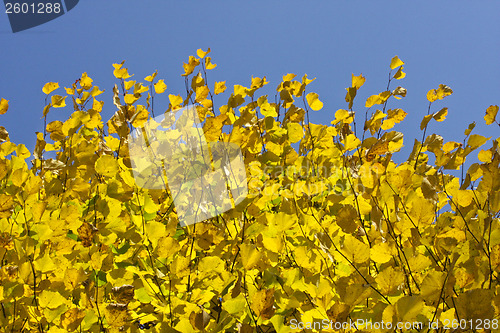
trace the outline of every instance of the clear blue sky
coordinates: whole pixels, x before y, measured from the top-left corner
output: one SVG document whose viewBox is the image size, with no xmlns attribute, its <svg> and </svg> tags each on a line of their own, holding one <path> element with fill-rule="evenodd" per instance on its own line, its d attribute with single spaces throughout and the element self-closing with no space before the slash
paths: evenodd
<svg viewBox="0 0 500 333">
<path fill-rule="evenodd" d="M 43 84 L 51 80 L 68 87 L 85 71 L 105 93 L 103 117 L 105 121 L 115 112 L 110 93 L 116 81 L 112 73 L 112 64 L 126 60 L 126 67 L 140 80 L 158 69 L 158 78 L 164 79 L 168 86 L 165 98 L 156 100 L 155 109 L 167 108 L 167 93 L 185 95 L 182 63 L 199 48 L 212 48 L 212 60 L 219 66 L 209 74 L 210 83 L 226 79 L 228 87 L 236 84 L 249 85 L 251 76 L 266 76 L 274 90 L 284 74 L 293 73 L 318 78 L 309 88 L 320 95 L 325 107 L 312 115 L 311 122 L 329 124 L 338 108 L 346 108 L 345 89 L 351 82 L 351 73 L 362 74 L 368 79 L 358 94 L 353 108 L 364 110 L 364 102 L 368 96 L 385 90 L 391 57 L 398 55 L 405 63 L 406 78 L 396 83 L 408 89 L 407 97 L 397 103 L 391 102 L 390 107 L 402 107 L 408 114 L 406 120 L 394 129 L 405 133 L 405 147 L 399 161 L 404 160 L 413 145 L 414 138 L 422 138 L 419 124 L 427 109 L 426 92 L 442 83 L 454 89 L 454 95 L 436 103 L 435 111 L 444 106 L 450 107 L 445 123 L 432 122 L 427 133 L 439 133 L 448 141 L 462 141 L 464 130 L 470 122 L 478 122 L 477 133 L 497 137 L 499 133 L 498 126 L 485 127 L 483 117 L 488 105 L 500 103 L 500 32 L 498 21 L 500 1 L 421 1 L 415 2 L 387 1 L 197 1 L 82 0 L 73 10 L 55 20 L 29 30 L 13 34 L 3 9 L 0 16 L 0 97 L 10 100 L 9 113 L 0 116 L 0 125 L 7 127 L 13 142 L 26 144 L 31 150 L 35 145 L 35 131 L 43 131 L 42 112 L 44 103 Z M 51 110 L 49 120 L 66 119 L 72 110 L 70 103 L 67 108 Z"/>
</svg>

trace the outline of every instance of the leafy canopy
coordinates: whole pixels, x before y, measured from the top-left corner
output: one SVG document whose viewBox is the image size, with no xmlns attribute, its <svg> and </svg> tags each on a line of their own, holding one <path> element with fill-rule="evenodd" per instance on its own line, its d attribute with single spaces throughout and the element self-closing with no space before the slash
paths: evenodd
<svg viewBox="0 0 500 333">
<path fill-rule="evenodd" d="M 137 82 L 122 63 L 113 65 L 118 84 L 112 89 L 116 113 L 105 123 L 100 115 L 105 102 L 98 100 L 101 90 L 85 72 L 79 80 L 63 90 L 58 83 L 48 82 L 42 89 L 47 98 L 43 111 L 44 120 L 53 108 L 74 109 L 69 118 L 48 123 L 42 133 L 37 133 L 34 151 L 10 141 L 7 130 L 0 126 L 0 303 L 0 325 L 11 332 L 51 332 L 222 331 L 288 332 L 291 319 L 303 322 L 330 320 L 336 322 L 360 319 L 390 322 L 465 319 L 498 319 L 500 306 L 500 147 L 500 138 L 491 139 L 474 132 L 474 123 L 465 128 L 464 142 L 445 142 L 439 134 L 426 134 L 429 122 L 445 120 L 448 110 L 441 102 L 454 91 L 443 83 L 427 93 L 428 113 L 421 122 L 422 141 L 415 140 L 411 154 L 404 163 L 395 163 L 391 157 L 403 147 L 403 134 L 396 130 L 408 114 L 397 106 L 397 100 L 406 97 L 406 89 L 397 85 L 405 76 L 402 60 L 395 56 L 390 63 L 390 78 L 386 90 L 375 94 L 355 108 L 355 97 L 367 78 L 353 75 L 345 96 L 345 109 L 329 110 L 309 87 L 313 79 L 286 74 L 271 98 L 258 92 L 269 83 L 265 78 L 253 77 L 249 86 L 226 87 L 226 82 L 209 82 L 207 72 L 215 68 L 208 51 L 200 50 L 183 65 L 187 91 L 185 97 L 171 91 L 167 112 L 195 104 L 208 140 L 238 144 L 244 155 L 250 195 L 234 209 L 205 222 L 180 228 L 170 191 L 139 188 L 132 177 L 127 138 L 132 129 L 139 128 L 160 109 L 154 107 L 154 96 L 167 93 L 167 85 L 155 73 Z M 333 121 L 328 125 L 310 123 L 310 112 L 329 112 Z M 497 126 L 498 105 L 489 107 L 484 118 L 487 124 Z M 0 99 L 0 115 L 8 111 L 8 100 Z M 460 179 L 447 172 L 461 169 L 464 176 Z M 466 158 L 479 159 L 465 170 Z M 363 132 L 357 132 L 356 124 L 363 124 Z"/>
</svg>

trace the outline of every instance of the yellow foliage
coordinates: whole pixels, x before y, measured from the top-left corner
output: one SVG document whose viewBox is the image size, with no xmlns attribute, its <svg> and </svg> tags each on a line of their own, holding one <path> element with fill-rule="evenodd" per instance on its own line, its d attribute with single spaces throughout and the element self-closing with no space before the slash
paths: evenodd
<svg viewBox="0 0 500 333">
<path fill-rule="evenodd" d="M 69 117 L 47 123 L 45 131 L 36 134 L 34 149 L 11 142 L 7 130 L 0 126 L 0 279 L 1 321 L 9 331 L 24 330 L 54 332 L 135 331 L 151 328 L 157 332 L 288 331 L 292 319 L 338 321 L 369 319 L 373 321 L 441 321 L 489 319 L 500 317 L 500 231 L 498 216 L 500 208 L 500 140 L 473 133 L 474 123 L 467 128 L 464 139 L 445 143 L 442 136 L 431 134 L 421 142 L 416 139 L 409 158 L 392 159 L 403 146 L 403 134 L 390 129 L 405 120 L 407 113 L 393 104 L 406 95 L 406 88 L 390 86 L 404 77 L 403 62 L 396 56 L 390 61 L 389 88 L 368 98 L 364 108 L 353 109 L 354 98 L 367 79 L 353 74 L 345 97 L 349 108 L 325 111 L 332 123 L 310 124 L 309 113 L 326 107 L 316 93 L 305 90 L 314 80 L 287 73 L 276 85 L 276 95 L 261 95 L 259 89 L 270 83 L 263 77 L 252 77 L 249 87 L 237 84 L 227 92 L 226 81 L 216 82 L 210 90 L 205 71 L 216 68 L 207 52 L 200 49 L 183 65 L 188 91 L 169 94 L 163 121 L 151 119 L 158 108 L 154 96 L 166 92 L 166 84 L 153 73 L 141 82 L 133 80 L 123 62 L 112 66 L 118 84 L 112 89 L 115 113 L 109 121 L 102 121 L 103 102 L 97 99 L 103 93 L 86 73 L 60 95 L 51 95 L 60 85 L 51 81 L 41 88 L 48 98 L 42 115 L 57 107 L 74 107 Z M 210 218 L 186 227 L 179 223 L 180 208 L 211 213 Z M 427 130 L 430 120 L 445 121 L 449 108 L 431 105 L 419 128 Z M 431 104 L 454 92 L 444 84 L 426 94 Z M 200 121 L 174 115 L 191 102 Z M 484 117 L 487 124 L 497 124 L 498 106 L 489 106 Z M 467 156 L 477 157 L 460 178 L 446 170 L 464 168 Z M 207 149 L 193 149 L 193 134 L 205 136 Z M 241 149 L 242 171 L 234 167 L 237 161 L 227 142 Z M 139 137 L 148 142 L 144 150 L 130 143 Z M 10 102 L 1 98 L 0 114 L 6 113 Z M 150 188 L 145 172 L 159 180 Z M 213 202 L 225 197 L 223 213 Z M 231 194 L 225 181 L 237 183 Z M 368 107 L 383 105 L 369 115 Z M 184 154 L 196 155 L 189 164 Z M 175 198 L 180 191 L 185 198 Z"/>
</svg>

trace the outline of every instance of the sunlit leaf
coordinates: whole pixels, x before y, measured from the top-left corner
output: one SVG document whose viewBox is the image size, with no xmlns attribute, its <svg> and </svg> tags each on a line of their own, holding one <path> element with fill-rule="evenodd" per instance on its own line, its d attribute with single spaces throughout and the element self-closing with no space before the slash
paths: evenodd
<svg viewBox="0 0 500 333">
<path fill-rule="evenodd" d="M 496 120 L 496 116 L 499 110 L 499 106 L 495 105 L 491 105 L 486 109 L 486 113 L 484 117 L 484 121 L 485 120 L 487 125 L 489 125 L 495 122 Z M 0 113 L 1 115 L 1 111 Z"/>
<path fill-rule="evenodd" d="M 47 95 L 48 95 L 55 90 L 59 88 L 59 84 L 55 82 L 47 82 L 42 89 L 43 92 Z"/>
<path fill-rule="evenodd" d="M 354 76 L 356 75 L 352 74 L 352 82 L 351 86 L 357 89 L 359 89 L 365 83 L 366 79 L 366 78 L 362 76 L 362 74 L 358 75 L 360 76 Z"/>
<path fill-rule="evenodd" d="M 398 67 L 403 65 L 405 63 L 401 60 L 400 60 L 398 56 L 394 56 L 391 61 L 390 68 L 393 69 L 394 69 Z"/>
<path fill-rule="evenodd" d="M 167 86 L 164 82 L 164 80 L 159 80 L 158 82 L 154 84 L 154 88 L 156 93 L 159 94 L 163 93 L 167 88 Z"/>
<path fill-rule="evenodd" d="M 314 93 L 310 93 L 306 95 L 306 97 L 307 101 L 312 110 L 317 111 L 322 109 L 323 107 L 323 103 L 319 100 L 318 96 L 319 98 L 318 94 Z"/>
<path fill-rule="evenodd" d="M 398 71 L 395 73 L 393 77 L 396 79 L 403 79 L 406 75 L 406 73 L 401 70 L 403 70 L 403 66 L 399 67 Z"/>
<path fill-rule="evenodd" d="M 197 52 L 197 56 L 200 58 L 204 58 L 209 52 L 210 54 L 211 49 L 209 48 L 208 47 L 207 51 L 203 51 L 202 49 L 198 49 Z"/>
</svg>

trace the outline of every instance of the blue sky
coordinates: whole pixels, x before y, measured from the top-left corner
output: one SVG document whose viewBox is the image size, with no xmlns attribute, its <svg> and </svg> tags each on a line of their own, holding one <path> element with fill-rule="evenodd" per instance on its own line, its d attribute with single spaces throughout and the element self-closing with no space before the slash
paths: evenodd
<svg viewBox="0 0 500 333">
<path fill-rule="evenodd" d="M 415 138 L 421 139 L 420 122 L 427 111 L 426 92 L 442 83 L 451 87 L 455 94 L 435 103 L 434 112 L 445 106 L 450 109 L 445 123 L 431 122 L 427 133 L 439 133 L 447 141 L 463 141 L 463 130 L 473 121 L 477 121 L 476 133 L 498 137 L 498 126 L 485 126 L 483 118 L 487 106 L 500 103 L 500 30 L 498 26 L 499 1 L 424 1 L 414 2 L 390 1 L 256 1 L 248 2 L 224 1 L 195 1 L 83 0 L 70 12 L 46 24 L 14 34 L 3 10 L 0 14 L 0 97 L 10 100 L 8 113 L 0 116 L 0 125 L 6 127 L 13 142 L 26 144 L 31 150 L 35 145 L 35 131 L 43 131 L 42 111 L 44 103 L 43 84 L 51 80 L 68 87 L 85 71 L 105 93 L 103 117 L 105 121 L 115 112 L 110 93 L 115 82 L 112 65 L 126 59 L 126 65 L 139 81 L 158 69 L 158 78 L 164 79 L 168 87 L 163 99 L 155 99 L 155 110 L 168 107 L 167 94 L 185 94 L 182 65 L 199 48 L 212 48 L 212 60 L 219 66 L 209 74 L 209 82 L 226 80 L 228 87 L 235 84 L 250 85 L 251 76 L 268 77 L 270 95 L 286 73 L 293 73 L 318 78 L 308 88 L 318 93 L 325 107 L 312 115 L 311 122 L 329 124 L 337 109 L 347 107 L 344 99 L 347 87 L 351 84 L 351 73 L 364 75 L 367 81 L 358 93 L 353 109 L 364 111 L 364 102 L 368 96 L 385 90 L 391 57 L 398 55 L 405 63 L 406 78 L 395 83 L 408 89 L 407 98 L 390 104 L 389 108 L 400 107 L 408 113 L 407 120 L 393 128 L 405 134 L 405 147 L 397 160 L 404 161 L 411 150 Z M 66 119 L 73 109 L 69 108 L 51 110 L 49 120 Z"/>
</svg>

